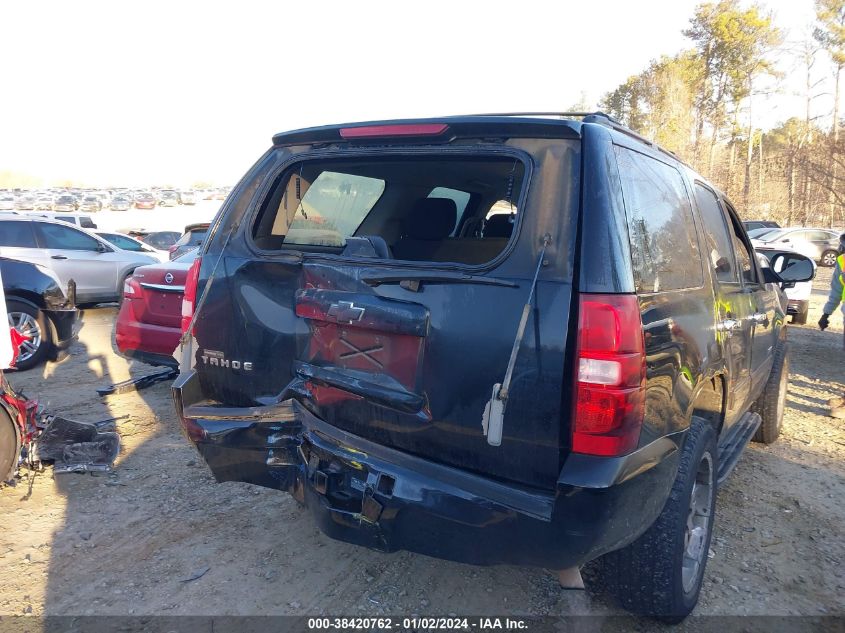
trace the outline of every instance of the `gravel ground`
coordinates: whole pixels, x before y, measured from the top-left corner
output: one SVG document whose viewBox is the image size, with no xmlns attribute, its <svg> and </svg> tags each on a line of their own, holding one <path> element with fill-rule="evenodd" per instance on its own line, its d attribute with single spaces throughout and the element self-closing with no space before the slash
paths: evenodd
<svg viewBox="0 0 845 633">
<path fill-rule="evenodd" d="M 16 486 L 0 490 L 0 615 L 123 615 L 386 614 L 611 615 L 623 613 L 595 582 L 584 592 L 561 591 L 551 571 L 504 566 L 485 568 L 446 562 L 408 553 L 382 554 L 327 539 L 289 496 L 237 482 L 218 485 L 178 429 L 166 383 L 143 391 L 100 399 L 94 388 L 150 370 L 130 365 L 111 351 L 110 337 L 114 308 L 87 311 L 81 337 L 65 363 L 9 376 L 12 385 L 40 399 L 47 409 L 86 421 L 129 415 L 118 423 L 123 445 L 114 473 L 101 476 L 24 472 Z M 839 313 L 826 333 L 810 327 L 820 316 L 830 271 L 821 269 L 817 280 L 808 327 L 790 326 L 792 368 L 783 436 L 774 446 L 751 445 L 719 495 L 717 526 L 697 614 L 740 615 L 845 615 L 844 462 L 845 422 L 826 417 L 825 400 L 843 389 L 842 320 Z M 662 628 L 651 621 L 636 621 L 639 631 Z M 689 619 L 685 628 L 698 628 Z"/>
</svg>

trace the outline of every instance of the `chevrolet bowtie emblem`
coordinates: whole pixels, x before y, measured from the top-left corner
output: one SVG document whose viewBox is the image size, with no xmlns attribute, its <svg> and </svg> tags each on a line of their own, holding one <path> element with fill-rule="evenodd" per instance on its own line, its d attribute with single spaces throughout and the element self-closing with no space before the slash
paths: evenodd
<svg viewBox="0 0 845 633">
<path fill-rule="evenodd" d="M 326 316 L 333 318 L 336 322 L 343 323 L 350 323 L 360 321 L 365 312 L 364 308 L 355 306 L 353 302 L 339 301 L 331 304 Z"/>
</svg>

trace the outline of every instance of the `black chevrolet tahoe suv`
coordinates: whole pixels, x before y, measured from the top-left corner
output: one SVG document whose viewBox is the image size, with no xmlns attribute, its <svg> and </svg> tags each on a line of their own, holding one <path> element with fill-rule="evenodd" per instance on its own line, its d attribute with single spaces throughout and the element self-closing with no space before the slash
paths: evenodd
<svg viewBox="0 0 845 633">
<path fill-rule="evenodd" d="M 724 195 L 672 155 L 602 114 L 568 116 L 485 115 L 328 126 L 282 133 L 234 189 L 210 229 L 185 287 L 181 373 L 172 389 L 181 424 L 219 481 L 240 480 L 288 492 L 307 507 L 322 530 L 331 537 L 385 551 L 406 550 L 473 564 L 518 564 L 552 568 L 580 581 L 579 566 L 598 557 L 609 588 L 627 609 L 676 621 L 692 611 L 699 594 L 714 520 L 716 488 L 727 477 L 750 438 L 772 443 L 780 432 L 787 382 L 787 342 L 780 286 L 813 277 L 813 265 L 801 255 L 784 252 L 771 268 L 761 269 L 734 208 Z"/>
</svg>

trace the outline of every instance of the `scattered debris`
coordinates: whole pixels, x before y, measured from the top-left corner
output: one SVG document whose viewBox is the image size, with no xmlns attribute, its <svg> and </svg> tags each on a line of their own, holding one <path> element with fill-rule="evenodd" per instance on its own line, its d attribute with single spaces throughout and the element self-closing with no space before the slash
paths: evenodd
<svg viewBox="0 0 845 633">
<path fill-rule="evenodd" d="M 118 435 L 114 430 L 106 431 L 100 428 L 114 428 L 112 423 L 107 424 L 82 422 L 58 416 L 46 416 L 46 425 L 35 442 L 35 456 L 39 462 L 54 462 L 54 473 L 81 472 L 97 472 L 110 471 L 119 451 L 120 440 Z"/>
<path fill-rule="evenodd" d="M 195 570 L 188 576 L 179 580 L 182 582 L 190 582 L 198 579 L 202 577 L 210 570 L 210 566 L 206 566 Z"/>
<path fill-rule="evenodd" d="M 111 384 L 104 388 L 100 388 L 96 390 L 99 396 L 115 395 L 143 389 L 162 381 L 174 380 L 178 374 L 178 369 L 174 368 L 169 368 L 163 371 Z"/>
</svg>

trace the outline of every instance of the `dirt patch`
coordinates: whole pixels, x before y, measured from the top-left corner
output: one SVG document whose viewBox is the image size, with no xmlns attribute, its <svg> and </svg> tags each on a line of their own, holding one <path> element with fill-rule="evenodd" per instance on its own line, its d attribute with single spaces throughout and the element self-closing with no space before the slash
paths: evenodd
<svg viewBox="0 0 845 633">
<path fill-rule="evenodd" d="M 112 353 L 110 339 L 114 308 L 87 311 L 81 338 L 66 363 L 8 377 L 15 387 L 38 397 L 47 408 L 86 421 L 129 415 L 118 422 L 123 444 L 115 472 L 107 476 L 28 474 L 14 487 L 0 491 L 0 514 L 5 528 L 0 532 L 0 614 L 91 615 L 203 614 L 210 615 L 295 614 L 508 614 L 537 615 L 622 613 L 596 583 L 585 592 L 563 592 L 547 570 L 512 567 L 472 567 L 408 553 L 382 554 L 327 539 L 288 495 L 243 484 L 216 484 L 204 464 L 179 431 L 166 383 L 144 391 L 99 399 L 94 388 L 129 376 L 130 364 Z M 845 423 L 825 416 L 826 399 L 843 391 L 842 321 L 839 312 L 824 334 L 813 327 L 820 316 L 830 272 L 821 269 L 807 327 L 789 327 L 792 346 L 790 386 L 783 437 L 771 447 L 751 445 L 718 497 L 717 524 L 698 614 L 843 614 L 845 543 L 843 538 L 845 477 Z M 134 365 L 134 375 L 151 370 Z M 655 623 L 642 623 L 641 628 L 659 628 Z"/>
</svg>

